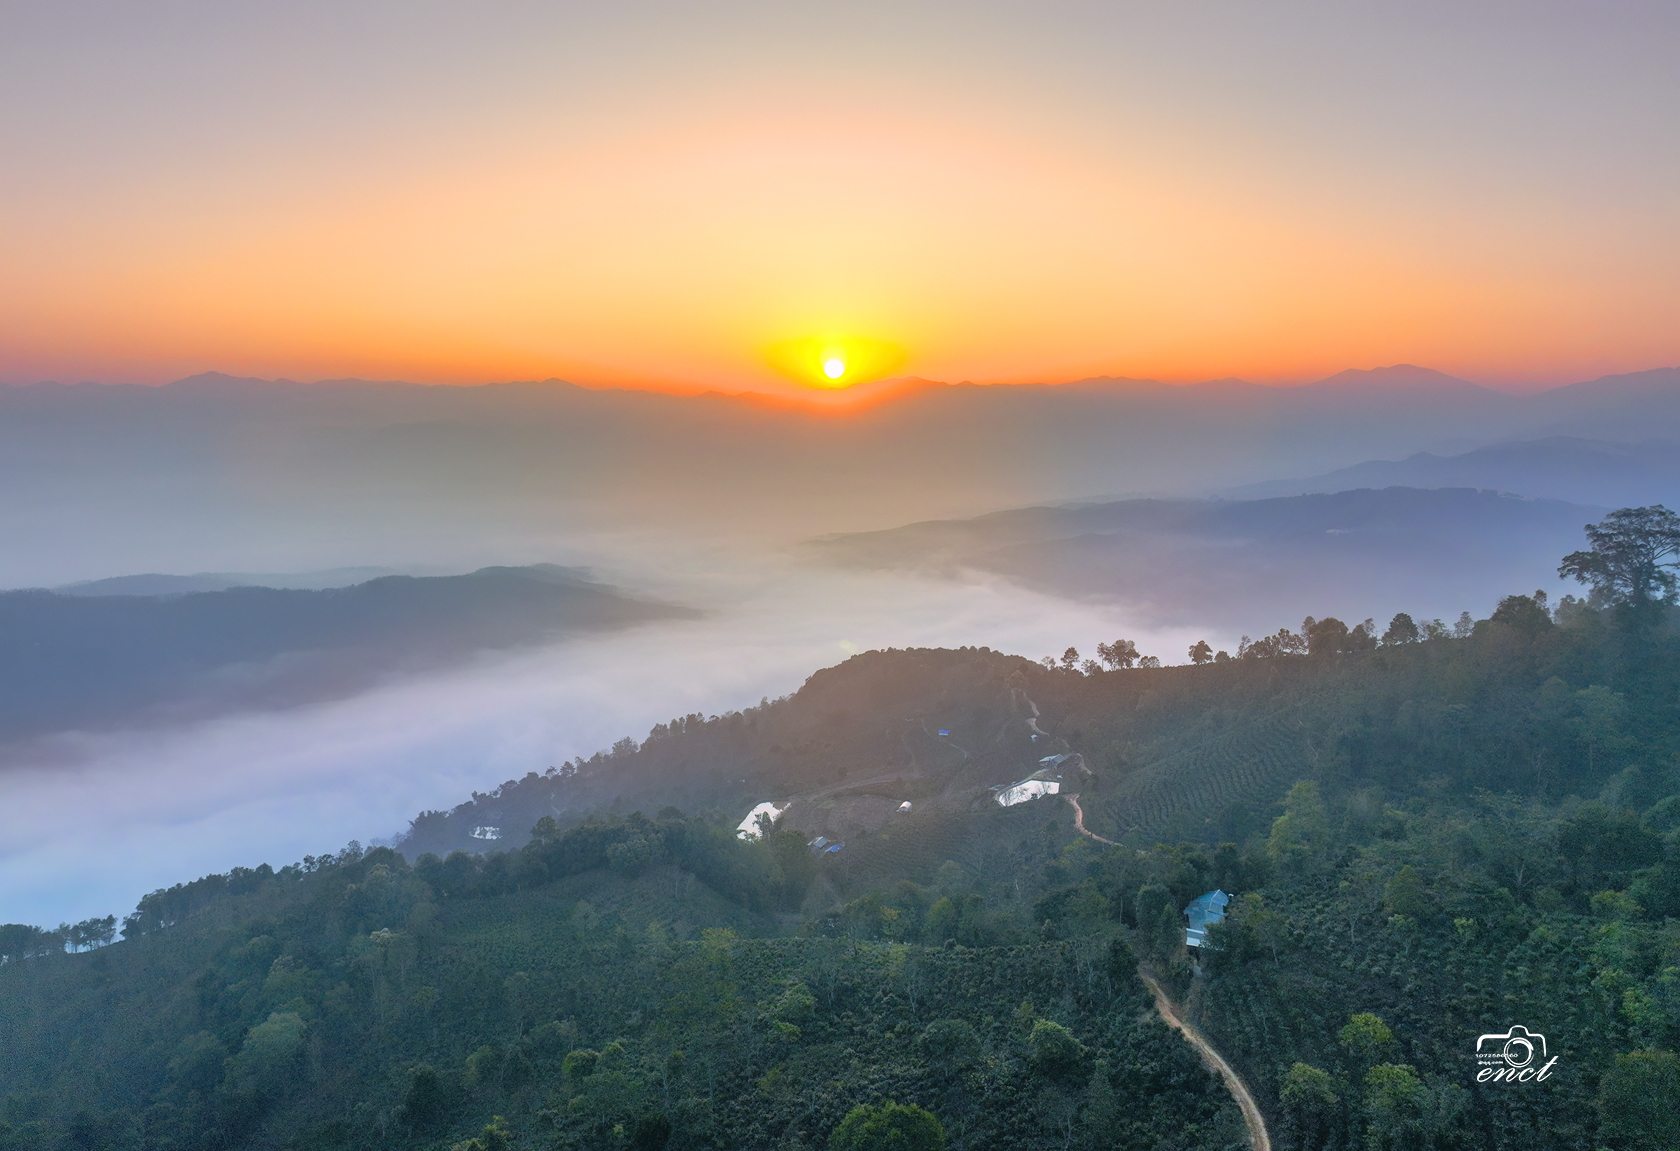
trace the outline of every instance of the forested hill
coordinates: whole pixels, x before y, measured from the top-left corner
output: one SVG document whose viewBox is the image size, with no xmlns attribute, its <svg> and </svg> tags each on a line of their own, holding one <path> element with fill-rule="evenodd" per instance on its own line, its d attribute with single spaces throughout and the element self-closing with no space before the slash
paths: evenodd
<svg viewBox="0 0 1680 1151">
<path fill-rule="evenodd" d="M 395 672 L 438 667 L 481 650 L 540 643 L 564 634 L 605 630 L 693 613 L 687 609 L 639 600 L 555 565 L 486 568 L 463 576 L 385 576 L 345 587 L 310 590 L 251 586 L 163 595 L 92 595 L 35 590 L 0 592 L 0 739 L 94 725 L 105 727 L 157 717 L 178 718 L 229 707 L 284 704 L 345 695 Z"/>
<path fill-rule="evenodd" d="M 1144 960 L 1255 1090 L 1278 1148 L 1635 1148 L 1680 1145 L 1680 994 L 1680 637 L 1670 608 L 1635 614 L 1515 595 L 1460 631 L 1397 619 L 1382 633 L 1320 619 L 1193 667 L 1137 667 L 1129 644 L 1104 645 L 1108 669 L 1069 656 L 1054 668 L 983 649 L 869 652 L 816 675 L 794 696 L 721 717 L 686 717 L 595 757 L 416 821 L 407 856 L 381 847 L 209 877 L 143 899 L 115 945 L 70 954 L 29 929 L 6 927 L 0 976 L 0 1112 L 14 1146 L 202 1147 L 823 1147 L 853 1108 L 896 1102 L 927 1111 L 953 1148 L 1240 1148 L 1246 1139 L 1229 1096 L 1152 1014 L 1133 965 Z M 1477 1082 L 1477 1039 L 1516 1026 L 1547 1038 L 1545 1081 Z M 1237 896 L 1199 970 L 1184 949 L 1182 906 L 1215 887 Z M 782 819 L 759 840 L 738 839 L 734 826 L 759 802 L 782 805 Z M 1036 774 L 1061 792 L 1003 808 L 994 790 Z M 464 829 L 484 853 L 436 852 Z"/>
</svg>

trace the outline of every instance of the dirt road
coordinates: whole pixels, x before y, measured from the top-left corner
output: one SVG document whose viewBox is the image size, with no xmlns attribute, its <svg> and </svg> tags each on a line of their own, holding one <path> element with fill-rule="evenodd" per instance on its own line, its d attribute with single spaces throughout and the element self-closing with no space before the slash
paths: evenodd
<svg viewBox="0 0 1680 1151">
<path fill-rule="evenodd" d="M 1050 737 L 1050 733 L 1044 731 L 1037 722 L 1041 714 L 1037 704 L 1020 689 L 1014 689 L 1031 709 L 1031 714 L 1027 721 L 1029 732 L 1036 736 Z"/>
<path fill-rule="evenodd" d="M 1109 840 L 1094 833 L 1085 828 L 1083 818 L 1083 811 L 1078 801 L 1079 793 L 1066 793 L 1065 797 L 1072 807 L 1075 815 L 1075 828 L 1082 834 L 1096 841 L 1113 846 L 1119 846 L 1115 841 Z"/>
<path fill-rule="evenodd" d="M 1262 1115 L 1248 1088 L 1241 1078 L 1195 1027 L 1180 1019 L 1174 1006 L 1157 980 L 1140 965 L 1138 973 L 1154 995 L 1157 1010 L 1168 1024 L 1181 1032 L 1197 1051 L 1208 1068 L 1218 1072 L 1223 1079 L 1229 1092 L 1239 1107 L 1248 1129 L 1253 1151 L 1271 1151 L 1269 1138 Z"/>
</svg>

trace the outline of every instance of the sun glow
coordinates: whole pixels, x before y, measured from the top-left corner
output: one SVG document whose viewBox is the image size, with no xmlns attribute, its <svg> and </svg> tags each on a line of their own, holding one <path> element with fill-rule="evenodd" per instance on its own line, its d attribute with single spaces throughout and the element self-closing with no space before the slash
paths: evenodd
<svg viewBox="0 0 1680 1151">
<path fill-rule="evenodd" d="M 906 352 L 899 345 L 885 341 L 854 337 L 813 336 L 779 342 L 766 349 L 765 358 L 768 364 L 782 375 L 810 387 L 826 389 L 841 389 L 877 380 L 890 375 L 905 364 Z"/>
</svg>

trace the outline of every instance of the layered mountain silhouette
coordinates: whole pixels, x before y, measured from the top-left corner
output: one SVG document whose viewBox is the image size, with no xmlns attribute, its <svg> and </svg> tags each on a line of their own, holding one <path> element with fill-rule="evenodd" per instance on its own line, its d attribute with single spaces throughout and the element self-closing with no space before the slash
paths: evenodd
<svg viewBox="0 0 1680 1151">
<path fill-rule="evenodd" d="M 632 598 L 567 568 L 540 566 L 490 568 L 455 577 L 387 576 L 346 587 L 316 590 L 243 587 L 158 595 L 67 595 L 41 590 L 0 593 L 0 739 L 80 728 L 109 727 L 155 719 L 180 719 L 238 707 L 286 705 L 347 695 L 393 674 L 438 668 L 479 652 L 551 642 L 559 637 L 693 615 L 689 609 Z"/>
<path fill-rule="evenodd" d="M 1467 487 L 1486 488 L 1536 497 L 1566 499 L 1612 506 L 1633 506 L 1655 503 L 1680 504 L 1680 443 L 1662 440 L 1626 443 L 1564 436 L 1497 444 L 1446 457 L 1424 451 L 1396 461 L 1370 461 L 1309 478 L 1269 481 L 1236 487 L 1221 493 L 1232 498 L 1249 499 L 1317 492 L 1334 492 L 1364 487 Z"/>
<path fill-rule="evenodd" d="M 1071 507 L 1031 507 L 962 520 L 924 522 L 886 531 L 837 535 L 809 542 L 806 553 L 824 562 L 853 567 L 912 570 L 951 575 L 971 570 L 993 573 L 1054 595 L 1125 603 L 1139 622 L 1160 626 L 1201 626 L 1253 631 L 1259 625 L 1295 627 L 1306 614 L 1337 616 L 1350 622 L 1403 609 L 1419 618 L 1454 618 L 1461 610 L 1485 617 L 1503 594 L 1532 592 L 1540 582 L 1555 595 L 1576 589 L 1553 576 L 1561 555 L 1583 546 L 1582 527 L 1605 509 L 1463 488 L 1428 490 L 1394 487 L 1246 501 L 1141 499 Z M 1182 653 L 1158 653 L 1177 663 Z"/>
<path fill-rule="evenodd" d="M 1401 460 L 1421 451 L 1447 457 L 1496 444 L 1567 436 L 1618 443 L 1680 439 L 1680 369 L 1608 377 L 1526 397 L 1501 393 L 1403 364 L 1286 389 L 1225 380 L 1180 387 L 1146 380 L 1094 379 L 1061 385 L 983 386 L 904 381 L 875 398 L 841 408 L 767 397 L 591 390 L 557 381 L 462 388 L 342 381 L 306 385 L 198 376 L 161 388 L 41 385 L 0 389 L 0 531 L 11 544 L 0 584 L 62 583 L 96 570 L 271 569 L 278 562 L 326 567 L 349 562 L 454 563 L 487 553 L 487 541 L 549 541 L 564 533 L 643 527 L 790 538 L 1076 498 L 1217 491 L 1280 477 L 1322 475 L 1371 460 Z M 49 555 L 60 568 L 44 572 L 20 566 Z M 1593 503 L 1591 492 L 1556 489 L 1551 495 Z M 322 540 L 355 540 L 355 552 L 324 546 Z"/>
<path fill-rule="evenodd" d="M 316 590 L 351 586 L 389 575 L 410 574 L 380 567 L 352 567 L 300 573 L 199 573 L 188 575 L 148 573 L 77 582 L 50 589 L 62 595 L 85 596 L 111 596 L 124 595 L 157 596 L 221 590 L 238 587 Z"/>
</svg>

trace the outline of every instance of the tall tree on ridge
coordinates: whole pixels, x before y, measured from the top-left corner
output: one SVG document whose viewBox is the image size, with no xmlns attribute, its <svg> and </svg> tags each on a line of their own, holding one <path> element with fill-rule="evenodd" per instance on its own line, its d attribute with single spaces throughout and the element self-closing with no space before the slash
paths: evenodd
<svg viewBox="0 0 1680 1151">
<path fill-rule="evenodd" d="M 1616 509 L 1598 523 L 1584 526 L 1591 548 L 1567 554 L 1558 567 L 1559 578 L 1573 578 L 1592 587 L 1595 597 L 1616 606 L 1624 625 L 1640 630 L 1653 623 L 1653 607 L 1674 603 L 1679 585 L 1674 569 L 1680 566 L 1680 516 L 1660 504 L 1646 507 Z"/>
</svg>

